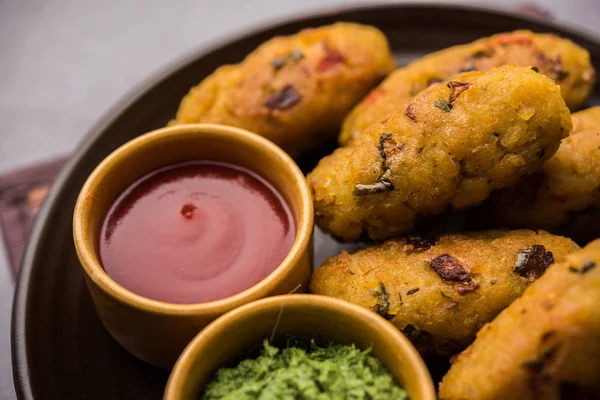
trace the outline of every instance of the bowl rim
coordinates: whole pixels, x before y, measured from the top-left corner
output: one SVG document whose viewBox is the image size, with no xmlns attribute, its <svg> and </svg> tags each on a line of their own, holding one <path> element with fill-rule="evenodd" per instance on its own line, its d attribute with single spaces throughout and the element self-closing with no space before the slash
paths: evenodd
<svg viewBox="0 0 600 400">
<path fill-rule="evenodd" d="M 269 309 L 278 308 L 291 304 L 308 308 L 315 308 L 323 313 L 344 313 L 360 321 L 370 330 L 377 330 L 393 339 L 395 347 L 402 356 L 406 358 L 408 367 L 414 370 L 417 380 L 423 394 L 422 400 L 436 400 L 436 392 L 431 376 L 423 360 L 408 338 L 389 322 L 365 308 L 336 298 L 313 294 L 288 294 L 264 298 L 241 306 L 221 316 L 202 329 L 186 347 L 177 360 L 169 377 L 165 390 L 163 400 L 180 400 L 180 389 L 187 378 L 196 358 L 201 356 L 202 347 L 206 347 L 219 338 L 221 332 L 234 326 L 241 317 L 261 313 Z"/>
<path fill-rule="evenodd" d="M 98 287 L 112 297 L 141 310 L 172 315 L 204 315 L 221 314 L 241 305 L 266 296 L 285 276 L 290 270 L 296 267 L 298 259 L 309 250 L 313 235 L 314 221 L 312 195 L 304 175 L 291 157 L 276 145 L 267 139 L 244 129 L 218 124 L 187 124 L 166 127 L 157 129 L 132 139 L 116 149 L 103 159 L 88 177 L 77 198 L 73 216 L 73 235 L 76 251 L 81 265 L 87 277 Z M 133 156 L 142 151 L 148 146 L 168 139 L 172 139 L 173 135 L 195 135 L 202 136 L 208 134 L 219 135 L 235 141 L 248 143 L 264 153 L 272 153 L 280 168 L 286 168 L 293 177 L 293 183 L 301 194 L 299 211 L 300 217 L 296 224 L 296 237 L 293 244 L 285 258 L 268 276 L 249 288 L 232 296 L 210 302 L 186 304 L 165 302 L 144 297 L 122 286 L 112 279 L 104 270 L 92 247 L 93 240 L 88 240 L 90 235 L 84 230 L 85 204 L 89 197 L 102 182 L 105 175 L 119 160 Z"/>
</svg>

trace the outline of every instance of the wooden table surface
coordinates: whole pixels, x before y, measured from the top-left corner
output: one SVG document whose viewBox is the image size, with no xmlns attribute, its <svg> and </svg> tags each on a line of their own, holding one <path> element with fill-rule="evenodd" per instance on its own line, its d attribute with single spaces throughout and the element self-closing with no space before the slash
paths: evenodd
<svg viewBox="0 0 600 400">
<path fill-rule="evenodd" d="M 210 42 L 264 23 L 317 10 L 331 9 L 341 5 L 375 3 L 373 1 L 325 0 L 226 0 L 214 1 L 180 0 L 175 1 L 145 0 L 82 1 L 78 0 L 0 0 L 0 173 L 71 152 L 94 121 L 135 84 L 175 59 Z M 5 252 L 0 242 L 0 400 L 15 399 L 10 356 L 10 316 L 14 282 Z M 599 35 L 600 0 L 538 0 L 534 6 L 525 6 L 530 10 L 546 9 L 554 19 Z M 453 3 L 471 3 L 513 9 L 523 7 L 523 2 L 513 0 L 447 1 Z"/>
</svg>

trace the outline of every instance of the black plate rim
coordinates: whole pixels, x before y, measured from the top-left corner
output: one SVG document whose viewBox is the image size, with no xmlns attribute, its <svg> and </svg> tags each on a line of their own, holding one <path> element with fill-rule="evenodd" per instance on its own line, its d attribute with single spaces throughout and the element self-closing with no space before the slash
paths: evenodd
<svg viewBox="0 0 600 400">
<path fill-rule="evenodd" d="M 445 9 L 475 13 L 518 21 L 536 25 L 546 30 L 562 32 L 579 42 L 600 43 L 599 39 L 590 31 L 546 18 L 520 14 L 500 7 L 457 4 L 436 4 L 408 2 L 399 4 L 386 3 L 339 6 L 303 13 L 296 17 L 267 21 L 229 35 L 193 50 L 171 62 L 130 89 L 94 123 L 76 147 L 66 164 L 55 180 L 37 216 L 26 245 L 18 274 L 13 301 L 11 324 L 11 347 L 13 378 L 18 399 L 34 400 L 29 374 L 30 366 L 28 361 L 26 339 L 27 303 L 30 296 L 30 278 L 36 259 L 40 256 L 38 243 L 46 236 L 51 228 L 47 221 L 60 205 L 57 200 L 62 192 L 66 190 L 81 161 L 103 135 L 104 131 L 122 114 L 143 97 L 155 86 L 195 60 L 205 57 L 223 47 L 247 37 L 299 23 L 308 23 L 314 19 L 340 16 L 344 14 L 365 11 L 378 11 L 383 13 L 392 9 L 402 9 L 417 8 L 435 10 Z"/>
</svg>

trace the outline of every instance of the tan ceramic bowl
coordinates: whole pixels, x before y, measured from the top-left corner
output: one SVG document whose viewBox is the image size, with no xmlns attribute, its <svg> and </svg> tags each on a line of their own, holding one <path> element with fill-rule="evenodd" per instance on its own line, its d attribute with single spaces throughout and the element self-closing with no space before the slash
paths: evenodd
<svg viewBox="0 0 600 400">
<path fill-rule="evenodd" d="M 294 294 L 267 298 L 245 305 L 218 318 L 195 337 L 177 361 L 167 384 L 163 400 L 187 400 L 198 399 L 206 383 L 218 368 L 246 358 L 250 348 L 260 346 L 265 338 L 270 338 L 275 329 L 275 340 L 291 335 L 297 338 L 307 340 L 313 338 L 321 342 L 354 343 L 360 348 L 372 348 L 372 354 L 382 362 L 400 385 L 408 392 L 411 400 L 436 400 L 435 390 L 429 373 L 423 361 L 407 338 L 389 322 L 362 307 L 336 299 L 320 295 Z"/>
<path fill-rule="evenodd" d="M 198 124 L 168 127 L 145 134 L 127 143 L 110 154 L 91 174 L 81 190 L 74 212 L 74 239 L 77 253 L 85 274 L 86 282 L 99 317 L 110 334 L 126 349 L 139 358 L 157 366 L 170 368 L 188 343 L 198 332 L 217 317 L 244 304 L 268 296 L 288 293 L 299 285 L 299 291 L 306 291 L 311 272 L 312 260 L 313 208 L 311 194 L 303 174 L 290 157 L 270 141 L 247 131 L 222 125 Z M 106 274 L 99 261 L 98 248 L 101 227 L 108 209 L 121 192 L 140 177 L 160 167 L 191 160 L 211 160 L 227 162 L 246 167 L 268 180 L 282 195 L 290 207 L 297 226 L 296 239 L 287 257 L 269 276 L 254 286 L 229 298 L 200 304 L 176 304 L 153 300 L 140 296 L 117 284 Z"/>
</svg>

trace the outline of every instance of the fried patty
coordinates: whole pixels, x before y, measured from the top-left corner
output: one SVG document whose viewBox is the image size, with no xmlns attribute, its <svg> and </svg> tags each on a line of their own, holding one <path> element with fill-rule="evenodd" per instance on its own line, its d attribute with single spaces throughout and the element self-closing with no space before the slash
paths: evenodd
<svg viewBox="0 0 600 400">
<path fill-rule="evenodd" d="M 600 236 L 600 160 L 600 106 L 572 114 L 573 129 L 568 137 L 563 140 L 556 154 L 543 165 L 542 172 L 534 175 L 512 188 L 499 191 L 493 194 L 484 206 L 474 212 L 475 217 L 486 221 L 496 226 L 507 226 L 513 228 L 538 228 L 569 236 L 580 242 L 585 243 Z"/>
<path fill-rule="evenodd" d="M 173 124 L 208 123 L 221 123 L 247 129 L 271 140 L 292 155 L 298 155 L 317 146 L 329 138 L 334 138 L 345 115 L 357 103 L 395 67 L 387 40 L 383 33 L 374 27 L 349 23 L 338 23 L 333 25 L 304 30 L 294 35 L 274 38 L 266 42 L 251 53 L 240 64 L 222 66 L 192 89 L 182 101 Z"/>
<path fill-rule="evenodd" d="M 522 297 L 516 300 L 490 323 L 482 328 L 473 344 L 458 356 L 440 386 L 440 398 L 444 400 L 499 400 L 508 399 L 531 400 L 600 399 L 600 315 L 598 305 L 600 301 L 600 241 L 595 241 L 580 251 L 566 256 L 565 260 L 552 265 L 542 277 L 527 288 Z"/>
<path fill-rule="evenodd" d="M 463 349 L 474 339 L 477 331 L 523 293 L 526 287 L 540 275 L 552 261 L 578 249 L 577 245 L 569 239 L 542 231 L 520 230 L 492 230 L 492 231 L 451 234 L 440 236 L 412 236 L 394 239 L 350 254 L 346 252 L 330 257 L 314 271 L 310 284 L 311 293 L 334 297 L 366 307 L 388 319 L 408 336 L 423 354 L 435 353 L 447 356 Z"/>
<path fill-rule="evenodd" d="M 391 115 L 385 122 L 373 125 L 349 146 L 341 148 L 323 159 L 307 178 L 314 192 L 316 221 L 322 229 L 343 240 L 355 240 L 364 235 L 374 239 L 384 239 L 411 232 L 417 218 L 438 214 L 450 206 L 462 209 L 476 205 L 486 199 L 492 190 L 513 186 L 522 178 L 540 170 L 543 163 L 555 153 L 561 140 L 572 128 L 570 116 L 558 86 L 545 76 L 525 67 L 504 66 L 485 72 L 471 72 L 460 74 L 447 81 L 433 85 L 416 95 L 405 107 Z"/>
<path fill-rule="evenodd" d="M 358 136 L 370 125 L 381 120 L 402 106 L 417 93 L 433 83 L 446 79 L 459 72 L 473 70 L 486 71 L 502 65 L 516 65 L 534 67 L 560 85 L 562 94 L 569 108 L 576 110 L 582 107 L 589 96 L 594 84 L 594 71 L 587 51 L 569 40 L 550 34 L 537 34 L 523 29 L 513 32 L 503 33 L 480 39 L 472 43 L 448 48 L 423 57 L 394 72 L 369 94 L 367 98 L 354 108 L 344 121 L 339 140 L 341 144 L 345 145 Z"/>
</svg>

